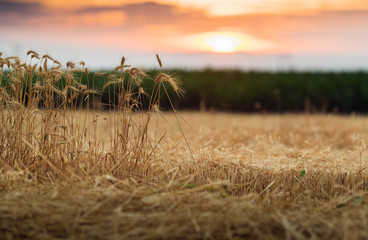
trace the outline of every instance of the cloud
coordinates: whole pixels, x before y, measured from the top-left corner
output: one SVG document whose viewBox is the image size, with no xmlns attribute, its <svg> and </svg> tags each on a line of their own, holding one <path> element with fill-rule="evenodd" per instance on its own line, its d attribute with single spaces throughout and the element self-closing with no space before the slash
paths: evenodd
<svg viewBox="0 0 368 240">
<path fill-rule="evenodd" d="M 175 6 L 166 4 L 161 4 L 153 2 L 142 2 L 144 3 L 130 4 L 125 4 L 118 6 L 98 6 L 88 7 L 82 8 L 76 11 L 78 13 L 95 13 L 109 11 L 115 11 L 120 10 L 125 12 L 130 15 L 165 15 L 172 15 L 173 11 L 174 8 L 175 10 Z"/>
<path fill-rule="evenodd" d="M 326 40 L 333 40 L 337 42 L 351 41 L 356 42 L 360 41 L 359 34 L 368 35 L 368 29 L 364 26 L 368 19 L 368 10 L 350 10 L 346 11 L 340 10 L 328 10 L 305 14 L 301 13 L 294 14 L 290 13 L 250 14 L 219 16 L 208 15 L 204 10 L 180 7 L 173 4 L 161 4 L 153 2 L 146 2 L 134 4 L 126 4 L 116 7 L 106 6 L 85 8 L 78 10 L 79 12 L 96 14 L 100 12 L 113 11 L 122 11 L 126 17 L 124 20 L 124 26 L 131 26 L 132 29 L 139 26 L 146 30 L 150 28 L 157 28 L 160 25 L 159 29 L 171 29 L 175 28 L 175 33 L 165 32 L 162 34 L 192 34 L 204 32 L 216 31 L 225 29 L 239 31 L 261 38 L 279 41 L 301 41 L 301 42 L 313 39 L 319 37 Z"/>
<path fill-rule="evenodd" d="M 204 10 L 183 7 L 173 4 L 166 4 L 151 2 L 124 4 L 116 6 L 107 5 L 99 6 L 87 6 L 72 10 L 65 10 L 53 8 L 38 1 L 28 2 L 0 0 L 0 29 L 11 29 L 6 33 L 15 32 L 19 35 L 24 33 L 26 29 L 33 33 L 35 37 L 43 35 L 53 35 L 57 39 L 61 39 L 58 34 L 64 37 L 68 36 L 68 41 L 77 41 L 97 42 L 104 46 L 117 45 L 134 46 L 138 49 L 146 45 L 151 47 L 150 42 L 159 42 L 164 38 L 173 44 L 179 44 L 177 40 L 185 36 L 206 32 L 227 31 L 232 31 L 246 34 L 259 39 L 276 43 L 275 52 L 280 53 L 337 52 L 341 51 L 368 52 L 368 48 L 365 43 L 365 39 L 368 39 L 368 29 L 365 25 L 368 21 L 368 10 L 328 10 L 310 13 L 280 13 L 248 14 L 220 16 L 210 15 Z"/>
<path fill-rule="evenodd" d="M 199 10 L 187 9 L 183 9 L 175 5 L 163 4 L 151 2 L 124 4 L 117 6 L 106 5 L 98 6 L 88 6 L 75 9 L 65 9 L 61 7 L 57 8 L 48 5 L 44 5 L 39 1 L 32 1 L 24 2 L 20 1 L 0 0 L 0 18 L 1 20 L 0 25 L 21 25 L 26 26 L 38 24 L 39 25 L 49 25 L 54 24 L 53 28 L 62 26 L 72 27 L 71 24 L 81 25 L 85 24 L 89 25 L 87 21 L 91 21 L 95 27 L 99 26 L 98 22 L 100 19 L 104 28 L 109 27 L 105 24 L 109 21 L 108 13 L 116 16 L 119 14 L 124 15 L 124 20 L 120 24 L 121 28 L 127 24 L 133 27 L 155 24 L 177 23 L 180 19 L 187 18 L 192 18 L 197 15 L 201 15 Z M 111 19 L 112 27 L 116 27 L 116 17 Z"/>
<path fill-rule="evenodd" d="M 97 14 L 103 12 L 114 12 L 121 11 L 126 16 L 130 23 L 135 25 L 139 24 L 176 23 L 182 19 L 189 18 L 194 18 L 198 16 L 204 17 L 204 11 L 196 9 L 188 8 L 184 8 L 174 5 L 166 4 L 162 4 L 154 2 L 144 2 L 142 3 L 125 4 L 118 6 L 99 6 L 87 7 L 76 10 L 76 14 Z"/>
<path fill-rule="evenodd" d="M 43 9 L 43 5 L 39 2 L 38 1 L 30 2 L 26 2 L 20 1 L 0 0 L 0 14 L 20 14 L 33 15 L 38 13 Z"/>
<path fill-rule="evenodd" d="M 45 20 L 46 17 L 52 14 L 41 2 L 37 1 L 27 1 L 29 2 L 14 0 L 15 1 L 5 0 L 0 0 L 0 28 L 9 28 L 20 27 L 25 25 L 29 26 L 33 24 L 35 19 L 41 19 Z"/>
</svg>

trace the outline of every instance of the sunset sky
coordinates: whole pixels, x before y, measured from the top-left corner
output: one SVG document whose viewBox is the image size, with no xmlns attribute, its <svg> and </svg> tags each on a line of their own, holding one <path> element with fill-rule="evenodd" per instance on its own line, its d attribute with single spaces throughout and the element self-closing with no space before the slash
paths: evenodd
<svg viewBox="0 0 368 240">
<path fill-rule="evenodd" d="M 23 0 L 0 0 L 0 50 L 7 55 L 17 55 L 24 56 L 26 51 L 32 49 L 44 54 L 49 54 L 65 62 L 69 60 L 78 61 L 83 60 L 92 68 L 110 68 L 119 64 L 120 58 L 124 55 L 129 63 L 139 67 L 149 67 L 156 66 L 154 54 L 159 52 L 166 67 L 198 68 L 209 67 L 276 70 L 281 69 L 332 69 L 337 70 L 368 69 L 368 0 L 185 0 L 140 1 L 134 0 Z"/>
</svg>

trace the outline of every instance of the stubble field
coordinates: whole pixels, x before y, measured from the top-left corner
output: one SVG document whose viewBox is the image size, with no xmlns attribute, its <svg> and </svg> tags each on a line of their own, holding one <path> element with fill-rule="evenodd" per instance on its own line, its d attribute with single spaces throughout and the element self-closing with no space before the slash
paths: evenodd
<svg viewBox="0 0 368 240">
<path fill-rule="evenodd" d="M 129 174 L 114 176 L 115 172 L 89 175 L 73 174 L 55 179 L 46 175 L 36 177 L 27 171 L 3 170 L 0 180 L 0 239 L 366 239 L 368 222 L 367 191 L 368 187 L 366 142 L 368 134 L 368 118 L 361 116 L 306 115 L 255 115 L 187 112 L 181 113 L 179 119 L 181 130 L 173 113 L 154 114 L 149 127 L 152 142 L 159 142 L 144 170 L 129 169 Z M 76 112 L 74 116 L 86 119 L 86 126 L 98 124 L 99 136 L 107 141 L 114 114 L 106 112 Z"/>
</svg>

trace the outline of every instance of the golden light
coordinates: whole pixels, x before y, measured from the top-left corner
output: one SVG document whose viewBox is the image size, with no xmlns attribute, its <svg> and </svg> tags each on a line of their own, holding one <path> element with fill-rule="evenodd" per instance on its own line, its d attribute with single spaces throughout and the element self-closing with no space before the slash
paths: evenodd
<svg viewBox="0 0 368 240">
<path fill-rule="evenodd" d="M 233 36 L 229 35 L 217 35 L 206 38 L 205 40 L 204 40 L 207 45 L 211 47 L 214 52 L 225 53 L 230 53 L 234 52 L 237 46 L 239 45 L 240 41 L 239 39 Z"/>
<path fill-rule="evenodd" d="M 175 41 L 166 41 L 167 46 L 172 46 L 178 50 L 187 51 L 203 52 L 226 53 L 245 52 L 250 53 L 254 53 L 265 52 L 275 47 L 275 44 L 269 41 L 263 40 L 244 33 L 236 32 L 230 32 L 221 31 L 217 32 L 206 32 L 193 35 L 188 35 L 180 38 Z M 175 42 L 176 47 L 171 43 Z"/>
</svg>

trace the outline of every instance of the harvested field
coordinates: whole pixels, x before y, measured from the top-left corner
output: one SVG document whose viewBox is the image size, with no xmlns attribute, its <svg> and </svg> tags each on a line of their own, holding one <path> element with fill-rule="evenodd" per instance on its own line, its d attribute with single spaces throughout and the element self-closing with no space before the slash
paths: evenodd
<svg viewBox="0 0 368 240">
<path fill-rule="evenodd" d="M 78 66 L 68 61 L 64 70 L 59 62 L 48 55 L 40 56 L 30 49 L 24 63 L 17 57 L 0 58 L 0 239 L 367 239 L 368 213 L 367 196 L 368 184 L 366 143 L 368 132 L 368 118 L 363 116 L 305 115 L 254 115 L 190 112 L 178 114 L 171 100 L 170 90 L 180 96 L 184 93 L 178 80 L 161 71 L 152 79 L 142 71 L 125 63 L 125 57 L 113 73 L 90 73 L 82 61 Z M 164 113 L 159 110 L 164 96 L 171 105 L 171 113 Z M 107 102 L 106 111 L 95 111 L 103 98 Z M 142 85 L 143 81 L 151 81 L 153 88 L 147 93 Z M 97 76 L 106 80 L 103 86 L 94 85 Z M 161 69 L 162 65 L 160 58 L 156 56 Z"/>
<path fill-rule="evenodd" d="M 366 141 L 368 136 L 368 119 L 364 116 L 304 115 L 254 115 L 190 112 L 181 114 L 178 121 L 173 113 L 154 114 L 150 124 L 149 136 L 153 143 L 158 143 L 147 162 L 142 165 L 114 171 L 92 171 L 88 174 L 70 171 L 67 167 L 60 170 L 67 176 L 40 174 L 17 167 L 3 167 L 0 176 L 0 239 L 368 239 L 368 213 L 367 194 L 368 186 Z M 86 126 L 95 124 L 97 113 L 99 118 L 96 136 L 106 140 L 104 145 L 109 146 L 109 129 L 114 126 L 111 113 L 76 112 L 78 118 L 86 117 Z M 99 163 L 102 168 L 110 165 Z"/>
</svg>

